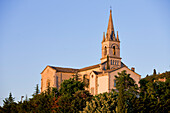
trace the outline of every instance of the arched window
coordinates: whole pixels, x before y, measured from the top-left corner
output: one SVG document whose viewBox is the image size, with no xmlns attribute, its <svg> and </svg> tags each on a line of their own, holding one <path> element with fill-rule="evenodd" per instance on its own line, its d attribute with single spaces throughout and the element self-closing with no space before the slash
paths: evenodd
<svg viewBox="0 0 170 113">
<path fill-rule="evenodd" d="M 105 45 L 104 51 L 104 55 L 107 55 L 107 47 Z"/>
<path fill-rule="evenodd" d="M 113 47 L 113 55 L 115 55 L 116 54 L 115 47 L 114 45 Z"/>
</svg>

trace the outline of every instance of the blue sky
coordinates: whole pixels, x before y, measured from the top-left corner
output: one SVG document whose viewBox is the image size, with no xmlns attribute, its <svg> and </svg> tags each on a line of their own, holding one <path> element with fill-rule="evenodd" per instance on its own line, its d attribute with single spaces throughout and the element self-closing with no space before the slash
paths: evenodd
<svg viewBox="0 0 170 113">
<path fill-rule="evenodd" d="M 41 77 L 40 73 L 47 65 L 51 65 L 65 67 L 80 68 L 100 63 L 101 53 L 101 44 L 103 32 L 106 32 L 108 23 L 110 6 L 112 6 L 112 11 L 115 31 L 118 30 L 121 43 L 121 53 L 122 61 L 130 68 L 135 67 L 136 72 L 144 77 L 148 74 L 152 74 L 153 69 L 155 69 L 161 73 L 166 71 L 170 71 L 170 44 L 169 46 L 170 38 L 170 7 L 169 9 L 170 4 L 169 0 L 101 0 L 68 0 L 64 1 L 54 0 L 7 0 L 1 0 L 0 3 L 0 105 L 2 105 L 2 100 L 9 95 L 11 91 L 16 101 L 20 100 L 21 95 L 25 96 L 27 94 L 29 98 L 34 92 L 36 84 L 40 85 Z"/>
</svg>

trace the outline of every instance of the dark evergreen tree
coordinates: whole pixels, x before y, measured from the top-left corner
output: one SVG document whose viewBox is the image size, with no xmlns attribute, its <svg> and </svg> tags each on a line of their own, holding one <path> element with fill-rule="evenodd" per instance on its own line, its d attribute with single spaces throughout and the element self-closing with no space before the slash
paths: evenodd
<svg viewBox="0 0 170 113">
<path fill-rule="evenodd" d="M 153 71 L 153 75 L 157 75 L 156 70 L 155 68 Z"/>
<path fill-rule="evenodd" d="M 4 98 L 6 99 L 2 101 L 4 102 L 3 105 L 3 112 L 6 113 L 17 113 L 16 105 L 17 105 L 14 101 L 14 97 L 12 97 L 12 93 L 10 93 L 8 98 Z"/>
<path fill-rule="evenodd" d="M 74 80 L 79 81 L 80 79 L 80 75 L 78 74 L 78 70 L 74 75 L 72 75 Z"/>
<path fill-rule="evenodd" d="M 125 70 L 120 73 L 117 74 L 120 76 L 115 76 L 116 78 L 116 89 L 119 91 L 118 96 L 118 113 L 133 112 L 137 111 L 136 110 L 133 106 L 134 102 L 137 100 L 137 96 L 138 92 L 137 93 L 138 87 L 136 83 L 135 85 L 135 81 L 130 77 L 130 74 L 127 74 Z"/>
<path fill-rule="evenodd" d="M 35 91 L 33 95 L 32 96 L 38 95 L 40 93 L 38 84 L 36 84 Z"/>
<path fill-rule="evenodd" d="M 38 95 L 40 93 L 38 83 L 36 86 L 36 90 L 35 94 Z"/>
</svg>

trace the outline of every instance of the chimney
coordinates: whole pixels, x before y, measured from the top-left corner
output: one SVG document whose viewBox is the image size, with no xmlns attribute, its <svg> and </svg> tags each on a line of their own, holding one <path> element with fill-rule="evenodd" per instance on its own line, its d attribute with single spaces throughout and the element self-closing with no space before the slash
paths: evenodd
<svg viewBox="0 0 170 113">
<path fill-rule="evenodd" d="M 134 72 L 135 72 L 135 68 L 133 67 L 130 69 Z"/>
</svg>

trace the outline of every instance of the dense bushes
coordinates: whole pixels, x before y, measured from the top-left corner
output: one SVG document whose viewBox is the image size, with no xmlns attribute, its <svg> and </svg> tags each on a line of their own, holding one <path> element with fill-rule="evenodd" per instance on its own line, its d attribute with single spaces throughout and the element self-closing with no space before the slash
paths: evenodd
<svg viewBox="0 0 170 113">
<path fill-rule="evenodd" d="M 33 98 L 24 100 L 23 102 L 17 102 L 19 103 L 14 102 L 14 98 L 12 97 L 12 93 L 10 93 L 8 99 L 7 97 L 4 101 L 3 107 L 0 107 L 0 113 L 38 113 L 36 112 L 43 113 L 76 113 L 80 112 L 87 113 L 101 113 L 99 112 L 106 113 L 106 112 L 113 113 L 168 113 L 170 108 L 170 85 L 169 72 L 163 73 L 162 76 L 166 75 L 165 77 L 167 78 L 166 82 L 152 81 L 145 79 L 140 80 L 140 87 L 137 86 L 134 81 L 126 71 L 121 71 L 123 72 L 117 74 L 120 76 L 116 76 L 116 86 L 117 90 L 109 93 L 105 93 L 94 96 L 90 95 L 88 91 L 84 90 L 84 82 L 77 81 L 77 79 L 73 79 L 65 80 L 61 85 L 61 87 L 58 91 L 56 88 L 52 88 L 48 87 L 47 91 L 39 94 L 39 89 L 37 84 L 35 93 L 33 94 Z M 159 76 L 155 74 L 154 76 Z"/>
</svg>

